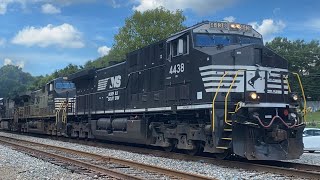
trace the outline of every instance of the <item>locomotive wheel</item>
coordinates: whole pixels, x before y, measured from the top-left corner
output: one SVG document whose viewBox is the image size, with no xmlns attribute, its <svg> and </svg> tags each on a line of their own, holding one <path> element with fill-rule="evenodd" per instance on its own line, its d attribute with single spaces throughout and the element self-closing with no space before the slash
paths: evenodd
<svg viewBox="0 0 320 180">
<path fill-rule="evenodd" d="M 195 148 L 190 150 L 185 150 L 186 154 L 194 156 L 195 155 L 197 155 L 203 152 L 203 148 L 201 144 L 202 143 L 196 142 L 194 146 L 195 146 Z"/>
<path fill-rule="evenodd" d="M 170 146 L 166 147 L 163 147 L 163 149 L 167 152 L 173 152 L 176 148 L 176 141 L 170 141 Z"/>
<path fill-rule="evenodd" d="M 220 160 L 228 159 L 231 155 L 230 151 L 228 150 L 226 150 L 222 153 L 218 153 L 214 154 L 217 159 L 222 159 Z"/>
<path fill-rule="evenodd" d="M 169 152 L 173 152 L 175 149 L 175 145 L 172 144 L 168 147 L 163 147 L 164 151 Z"/>
</svg>

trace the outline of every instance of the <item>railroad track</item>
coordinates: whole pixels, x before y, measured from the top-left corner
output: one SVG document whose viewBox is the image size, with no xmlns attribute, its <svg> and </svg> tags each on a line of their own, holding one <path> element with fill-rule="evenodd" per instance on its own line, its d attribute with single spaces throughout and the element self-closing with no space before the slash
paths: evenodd
<svg viewBox="0 0 320 180">
<path fill-rule="evenodd" d="M 41 159 L 45 159 L 60 165 L 64 166 L 68 166 L 77 167 L 79 171 L 84 171 L 97 173 L 99 177 L 104 177 L 110 179 L 132 179 L 136 180 L 147 179 L 186 179 L 205 180 L 214 179 L 209 177 L 179 171 L 145 164 L 116 158 L 87 152 L 70 149 L 67 148 L 49 145 L 13 138 L 8 137 L 0 136 L 0 143 L 10 146 L 19 151 L 21 151 L 36 157 L 40 157 Z"/>
<path fill-rule="evenodd" d="M 58 140 L 64 140 L 68 142 L 86 145 L 90 146 L 101 147 L 112 149 L 121 150 L 143 154 L 151 154 L 156 156 L 168 158 L 173 159 L 184 160 L 198 162 L 200 161 L 206 163 L 228 167 L 232 167 L 237 169 L 241 169 L 267 172 L 279 174 L 291 177 L 305 178 L 314 179 L 320 179 L 320 166 L 307 164 L 296 163 L 292 162 L 280 161 L 250 161 L 235 159 L 237 160 L 224 160 L 208 157 L 211 154 L 206 154 L 203 156 L 193 156 L 185 154 L 172 152 L 168 153 L 164 151 L 154 149 L 150 149 L 115 144 L 109 144 L 97 142 L 78 140 L 74 139 L 58 138 Z"/>
<path fill-rule="evenodd" d="M 234 168 L 240 169 L 251 170 L 261 172 L 261 171 L 266 172 L 278 174 L 294 178 L 320 179 L 320 166 L 304 164 L 290 162 L 278 161 L 250 161 L 228 160 L 224 160 L 216 159 L 211 157 L 199 156 L 192 156 L 184 154 L 178 153 L 169 153 L 162 151 L 158 150 L 127 146 L 101 143 L 97 142 L 90 142 L 84 141 L 70 140 L 74 143 L 84 144 L 90 146 L 103 147 L 115 149 L 122 150 L 144 154 L 150 154 L 161 157 L 166 157 L 166 158 L 183 160 L 201 162 L 217 165 Z M 185 176 L 181 179 L 194 179 L 190 176 Z M 0 136 L 1 141 L 2 136 Z"/>
</svg>

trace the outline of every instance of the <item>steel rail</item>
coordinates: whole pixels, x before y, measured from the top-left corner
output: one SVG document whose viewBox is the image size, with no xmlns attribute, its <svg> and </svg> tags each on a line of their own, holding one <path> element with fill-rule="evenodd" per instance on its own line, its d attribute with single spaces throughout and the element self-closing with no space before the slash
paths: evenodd
<svg viewBox="0 0 320 180">
<path fill-rule="evenodd" d="M 26 146 L 21 145 L 16 143 L 3 140 L 0 139 L 0 141 L 2 144 L 6 144 L 6 145 L 21 149 L 23 149 L 23 151 L 32 152 L 43 155 L 44 157 L 48 157 L 51 158 L 65 162 L 70 163 L 79 167 L 92 170 L 96 172 L 100 173 L 116 178 L 121 179 L 138 180 L 142 180 L 141 178 L 126 174 L 109 169 L 105 168 L 101 166 L 95 165 L 88 163 L 84 162 L 74 159 L 52 153 L 47 152 L 43 151 L 33 148 Z"/>
<path fill-rule="evenodd" d="M 109 169 L 106 169 L 100 166 L 92 165 L 91 164 L 72 159 L 72 160 L 68 158 L 58 155 L 41 151 L 30 147 L 24 146 L 14 142 L 10 142 L 11 139 L 17 142 L 23 143 L 27 143 L 52 149 L 55 149 L 60 151 L 69 153 L 73 153 L 84 156 L 89 157 L 107 162 L 119 164 L 148 171 L 159 173 L 164 175 L 177 177 L 182 179 L 205 180 L 211 180 L 215 178 L 213 178 L 195 174 L 165 168 L 157 166 L 149 165 L 137 162 L 116 158 L 108 156 L 100 155 L 94 153 L 90 153 L 82 151 L 61 147 L 45 144 L 24 140 L 9 137 L 1 136 L 0 142 L 5 143 L 9 145 L 19 146 L 29 150 L 34 151 L 38 153 L 47 154 L 50 156 L 54 156 L 54 158 L 65 160 L 76 164 L 96 171 L 105 174 L 110 175 L 114 177 L 118 177 L 122 179 L 141 179 L 141 178 L 129 175 L 124 174 L 118 175 L 120 172 Z M 8 139 L 8 141 L 2 139 Z"/>
<path fill-rule="evenodd" d="M 138 147 L 127 146 L 115 144 L 109 144 L 97 142 L 83 141 L 76 140 L 72 139 L 68 139 L 73 143 L 75 143 L 89 146 L 109 148 L 117 150 L 131 151 L 136 153 L 145 154 L 150 154 L 154 155 L 158 157 L 163 157 L 173 159 L 190 161 L 207 163 L 215 165 L 240 169 L 268 172 L 278 174 L 294 177 L 314 179 L 320 179 L 320 166 L 307 164 L 296 163 L 292 162 L 278 161 L 250 161 L 228 160 L 222 160 L 206 156 L 192 156 L 184 154 L 178 153 L 168 153 L 163 151 Z M 61 138 L 58 140 L 62 141 Z M 67 138 L 62 138 L 63 139 Z"/>
</svg>

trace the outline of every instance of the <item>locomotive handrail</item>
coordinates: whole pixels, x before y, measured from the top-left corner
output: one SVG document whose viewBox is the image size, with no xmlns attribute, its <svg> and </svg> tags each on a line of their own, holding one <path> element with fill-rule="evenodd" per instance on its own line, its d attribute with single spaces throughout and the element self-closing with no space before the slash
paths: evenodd
<svg viewBox="0 0 320 180">
<path fill-rule="evenodd" d="M 62 102 L 59 107 L 57 111 L 56 112 L 56 126 L 59 120 L 57 120 L 61 118 L 60 117 L 59 115 L 62 108 L 63 111 L 63 116 L 64 114 L 65 113 L 63 107 L 64 109 L 64 105 L 66 105 L 66 107 L 68 107 L 67 104 L 68 103 Z M 62 115 L 62 122 L 64 122 L 65 124 L 66 121 Z"/>
<path fill-rule="evenodd" d="M 69 102 L 68 101 L 65 103 L 65 107 L 63 107 L 62 117 L 62 121 L 65 125 L 67 122 L 67 114 L 68 106 Z"/>
<path fill-rule="evenodd" d="M 286 80 L 288 88 L 288 91 L 291 92 L 291 89 L 289 81 L 287 76 L 284 76 L 284 77 Z"/>
<path fill-rule="evenodd" d="M 212 132 L 214 132 L 214 118 L 215 114 L 214 111 L 215 113 L 215 108 L 214 106 L 216 98 L 220 89 L 221 85 L 223 81 L 223 80 L 228 73 L 227 70 L 223 75 L 220 80 L 219 85 L 216 92 L 215 93 L 214 97 L 212 101 Z"/>
<path fill-rule="evenodd" d="M 306 107 L 306 99 L 303 86 L 299 75 L 298 73 L 291 73 L 295 75 L 296 75 L 297 79 L 298 79 L 299 85 L 301 90 L 304 103 L 303 111 L 304 117 L 304 121 L 306 122 L 307 121 L 306 114 L 307 114 L 306 110 L 307 112 Z"/>
<path fill-rule="evenodd" d="M 227 110 L 227 103 L 228 97 L 234 84 L 237 77 L 239 73 L 239 72 L 243 72 L 246 70 L 237 70 L 233 79 L 232 83 L 231 83 L 227 93 L 225 97 L 225 106 L 224 119 L 225 123 L 231 126 L 232 124 L 228 122 L 227 121 L 227 113 L 228 115 Z"/>
</svg>

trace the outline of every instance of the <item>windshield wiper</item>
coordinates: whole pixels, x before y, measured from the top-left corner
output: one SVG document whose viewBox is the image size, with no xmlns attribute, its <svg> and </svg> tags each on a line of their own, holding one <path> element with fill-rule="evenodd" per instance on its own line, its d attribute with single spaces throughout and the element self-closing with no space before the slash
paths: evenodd
<svg viewBox="0 0 320 180">
<path fill-rule="evenodd" d="M 211 36 L 210 32 L 206 29 L 205 31 L 207 32 L 205 34 L 212 40 L 213 46 L 215 43 L 215 41 L 213 36 Z"/>
</svg>

